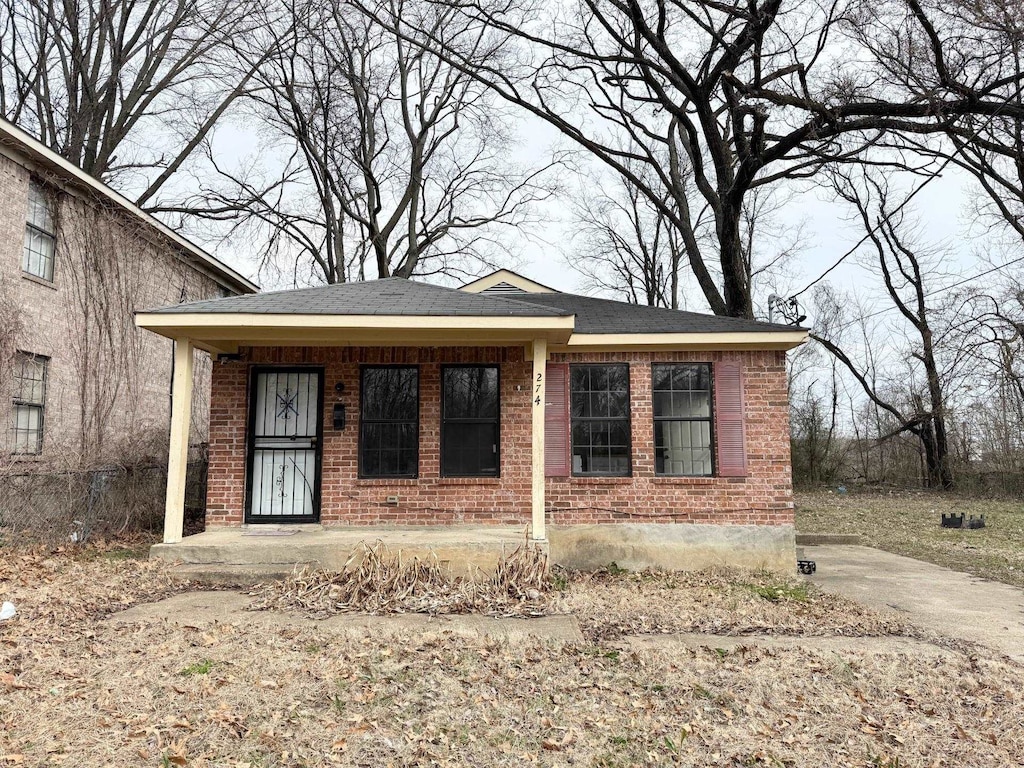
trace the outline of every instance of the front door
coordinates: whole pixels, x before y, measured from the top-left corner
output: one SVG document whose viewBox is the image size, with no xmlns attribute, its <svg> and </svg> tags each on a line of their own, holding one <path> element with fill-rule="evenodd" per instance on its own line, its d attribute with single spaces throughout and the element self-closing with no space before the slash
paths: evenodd
<svg viewBox="0 0 1024 768">
<path fill-rule="evenodd" d="M 250 396 L 249 436 L 246 523 L 316 522 L 319 518 L 322 427 L 323 373 L 319 368 L 254 368 Z"/>
</svg>

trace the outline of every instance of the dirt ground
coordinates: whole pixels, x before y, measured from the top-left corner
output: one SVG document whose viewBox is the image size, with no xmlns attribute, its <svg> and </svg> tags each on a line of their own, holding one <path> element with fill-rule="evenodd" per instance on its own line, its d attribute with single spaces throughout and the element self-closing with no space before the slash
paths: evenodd
<svg viewBox="0 0 1024 768">
<path fill-rule="evenodd" d="M 798 533 L 832 533 L 859 534 L 866 545 L 1010 584 L 1024 587 L 1024 505 L 1020 501 L 975 499 L 957 495 L 912 491 L 838 493 L 832 490 L 797 493 L 796 498 L 796 524 Z M 965 517 L 985 515 L 986 528 L 973 530 L 941 528 L 940 521 L 942 513 L 965 513 Z"/>
<path fill-rule="evenodd" d="M 0 550 L 0 598 L 15 602 L 20 616 L 0 624 L 0 766 L 375 766 L 480 765 L 889 766 L 1010 766 L 1024 758 L 1024 699 L 1019 688 L 1021 669 L 978 652 L 935 655 L 793 647 L 696 648 L 661 643 L 623 645 L 623 635 L 690 631 L 855 637 L 861 634 L 913 634 L 913 629 L 797 582 L 777 582 L 759 574 L 722 573 L 675 576 L 607 574 L 558 582 L 554 604 L 576 613 L 584 630 L 584 642 L 504 641 L 443 631 L 385 633 L 368 624 L 362 631 L 342 631 L 281 613 L 279 623 L 232 617 L 223 623 L 189 626 L 188 617 L 124 623 L 109 618 L 114 611 L 176 592 L 159 564 L 99 555 L 37 554 Z"/>
</svg>

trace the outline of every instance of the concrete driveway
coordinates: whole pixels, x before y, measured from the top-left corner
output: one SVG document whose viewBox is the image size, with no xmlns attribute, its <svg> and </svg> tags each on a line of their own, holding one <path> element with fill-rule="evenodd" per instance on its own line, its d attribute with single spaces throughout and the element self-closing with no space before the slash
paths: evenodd
<svg viewBox="0 0 1024 768">
<path fill-rule="evenodd" d="M 821 545 L 803 547 L 804 558 L 817 561 L 817 573 L 810 578 L 822 588 L 851 598 L 875 608 L 897 611 L 921 628 L 985 645 L 1020 663 L 1024 663 L 1024 590 L 909 558 L 862 546 Z"/>
</svg>

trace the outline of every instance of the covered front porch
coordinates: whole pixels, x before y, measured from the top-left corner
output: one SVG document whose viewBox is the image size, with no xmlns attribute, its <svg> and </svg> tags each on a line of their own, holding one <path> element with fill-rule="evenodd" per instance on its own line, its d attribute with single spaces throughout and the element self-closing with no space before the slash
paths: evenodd
<svg viewBox="0 0 1024 768">
<path fill-rule="evenodd" d="M 154 550 L 154 556 L 196 563 L 248 561 L 342 565 L 356 545 L 380 540 L 405 552 L 432 551 L 443 561 L 452 553 L 472 564 L 484 549 L 489 562 L 526 539 L 545 543 L 545 421 L 546 367 L 551 346 L 566 345 L 573 328 L 572 314 L 538 307 L 501 315 L 514 303 L 449 291 L 440 297 L 449 305 L 443 312 L 428 306 L 438 288 L 397 281 L 388 314 L 363 314 L 356 296 L 343 313 L 308 312 L 312 302 L 302 302 L 290 313 L 246 311 L 251 303 L 241 304 L 230 312 L 206 311 L 206 303 L 218 311 L 227 299 L 137 315 L 136 324 L 175 340 L 175 362 L 163 544 Z M 445 468 L 446 449 L 439 435 L 449 426 L 440 409 L 441 378 L 451 368 L 491 370 L 501 427 L 494 458 L 502 463 L 468 478 Z M 414 414 L 418 448 L 408 473 L 388 473 L 368 464 L 362 428 L 367 368 L 376 375 L 388 368 L 415 371 Z M 184 483 L 191 415 L 192 350 L 207 350 L 215 360 L 210 430 L 211 469 L 205 533 L 183 539 Z M 268 481 L 281 493 L 299 488 L 298 476 L 308 491 L 280 517 L 266 492 Z M 280 467 L 282 455 L 296 467 L 286 477 Z M 270 463 L 276 474 L 267 481 Z"/>
</svg>

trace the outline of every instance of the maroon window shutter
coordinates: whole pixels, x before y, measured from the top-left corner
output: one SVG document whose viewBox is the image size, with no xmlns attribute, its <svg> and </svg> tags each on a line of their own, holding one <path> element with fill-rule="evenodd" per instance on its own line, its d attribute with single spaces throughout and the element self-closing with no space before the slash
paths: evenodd
<svg viewBox="0 0 1024 768">
<path fill-rule="evenodd" d="M 568 364 L 550 364 L 546 365 L 546 391 L 544 416 L 545 420 L 545 475 L 551 477 L 564 477 L 569 475 L 571 466 L 570 455 L 569 399 L 568 388 Z"/>
<path fill-rule="evenodd" d="M 745 441 L 742 366 L 734 362 L 721 362 L 714 365 L 715 415 L 715 427 L 718 457 L 717 474 L 723 477 L 745 477 L 747 473 L 747 465 Z"/>
</svg>

